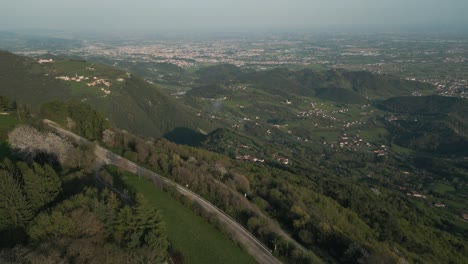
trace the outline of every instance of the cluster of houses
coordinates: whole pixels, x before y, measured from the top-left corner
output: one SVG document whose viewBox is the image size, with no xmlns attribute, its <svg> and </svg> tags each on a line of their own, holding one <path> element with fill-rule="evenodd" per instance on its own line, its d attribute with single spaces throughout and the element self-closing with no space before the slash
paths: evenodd
<svg viewBox="0 0 468 264">
<path fill-rule="evenodd" d="M 332 114 L 336 114 L 341 113 L 343 114 L 349 112 L 349 109 L 347 108 L 343 109 L 342 109 L 331 111 Z"/>
<path fill-rule="evenodd" d="M 387 147 L 388 146 L 382 145 L 380 146 L 382 147 L 373 151 L 374 154 L 379 157 L 384 156 L 386 155 L 388 150 Z"/>
<path fill-rule="evenodd" d="M 344 122 L 344 123 L 343 127 L 345 128 L 349 128 L 353 126 L 360 125 L 365 125 L 366 123 L 367 122 L 357 121 L 354 121 L 350 122 Z"/>
<path fill-rule="evenodd" d="M 468 80 L 459 78 L 458 79 L 446 78 L 445 80 L 433 79 L 424 79 L 410 78 L 406 78 L 406 80 L 417 81 L 431 84 L 436 87 L 436 94 L 443 96 L 459 97 L 464 98 L 468 98 Z M 421 96 L 422 94 L 417 92 L 413 92 L 413 96 Z"/>
<path fill-rule="evenodd" d="M 289 159 L 284 157 L 279 156 L 275 154 L 274 156 L 273 154 L 273 158 L 278 162 L 284 165 L 289 165 L 290 163 Z"/>
<path fill-rule="evenodd" d="M 290 162 L 288 158 L 280 157 L 276 159 L 278 162 L 284 165 L 289 165 L 290 163 Z"/>
<path fill-rule="evenodd" d="M 341 120 L 336 117 L 332 116 L 334 114 L 344 114 L 349 112 L 349 108 L 346 108 L 330 111 L 325 110 L 317 107 L 317 103 L 311 103 L 312 110 L 306 111 L 301 111 L 296 114 L 296 116 L 301 118 L 305 118 L 313 116 L 319 117 L 325 119 L 336 122 L 340 122 Z M 367 122 L 357 121 L 350 121 L 352 122 L 343 121 L 343 128 L 348 128 L 359 125 L 365 125 L 366 123 Z M 362 108 L 361 109 L 368 107 L 368 105 L 364 105 L 360 107 Z M 334 126 L 330 126 L 331 129 Z"/>
<path fill-rule="evenodd" d="M 218 120 L 222 120 L 222 118 L 214 115 L 204 115 L 204 113 L 200 112 L 198 112 L 197 115 L 197 117 L 208 119 L 210 118 L 213 119 Z"/>
<path fill-rule="evenodd" d="M 234 91 L 240 90 L 244 90 L 248 87 L 245 85 L 232 85 L 227 88 Z"/>
<path fill-rule="evenodd" d="M 427 199 L 426 195 L 420 193 L 415 191 L 409 191 L 408 192 L 406 187 L 400 186 L 398 186 L 398 189 L 404 191 L 407 191 L 407 192 L 406 193 L 407 196 L 417 197 L 420 198 Z M 445 204 L 441 202 L 437 202 L 432 205 L 439 208 L 445 208 L 446 206 Z M 405 173 L 403 174 L 407 175 L 410 173 L 406 174 Z"/>
<path fill-rule="evenodd" d="M 258 158 L 257 158 L 250 155 L 237 155 L 236 158 L 237 160 L 241 160 L 254 162 L 258 162 L 262 163 L 266 160 Z"/>
<path fill-rule="evenodd" d="M 345 149 L 357 151 L 359 147 L 360 148 L 371 148 L 372 144 L 368 142 L 365 143 L 361 137 L 357 134 L 354 136 L 343 133 L 340 137 L 340 141 L 339 139 L 337 146 L 333 143 L 329 145 L 333 149 L 336 147 L 344 148 Z M 381 145 L 380 148 L 376 149 L 372 151 L 375 155 L 379 157 L 386 156 L 388 152 L 388 147 L 385 145 Z M 325 140 L 323 143 L 325 146 L 327 143 Z"/>
<path fill-rule="evenodd" d="M 89 81 L 85 84 L 89 87 L 94 87 L 100 85 L 106 86 L 107 88 L 111 86 L 112 85 L 109 81 L 95 77 L 88 77 L 75 75 L 75 77 L 63 76 L 58 76 L 54 78 L 56 79 L 65 81 L 84 82 Z M 102 91 L 107 95 L 108 95 L 112 92 L 110 90 L 103 88 L 101 88 L 101 92 Z M 93 80 L 90 83 L 89 80 Z"/>
<path fill-rule="evenodd" d="M 426 199 L 427 197 L 425 195 L 415 191 L 413 191 L 405 193 L 408 195 L 406 196 L 410 196 Z"/>
<path fill-rule="evenodd" d="M 398 117 L 394 115 L 389 115 L 391 116 L 385 116 L 385 120 L 390 122 L 399 120 L 399 119 Z"/>
<path fill-rule="evenodd" d="M 347 108 L 330 111 L 327 111 L 323 109 L 318 108 L 316 103 L 311 103 L 312 110 L 306 111 L 302 111 L 298 112 L 296 116 L 298 117 L 307 118 L 305 117 L 315 116 L 319 117 L 336 122 L 338 122 L 341 120 L 331 115 L 334 114 L 344 114 L 350 111 L 349 110 L 348 108 Z M 343 126 L 344 128 L 348 128 L 352 126 L 365 124 L 365 122 L 358 121 L 354 121 L 350 122 L 343 121 Z"/>
<path fill-rule="evenodd" d="M 337 118 L 330 115 L 329 115 L 327 111 L 322 109 L 314 108 L 314 109 L 307 111 L 301 111 L 295 116 L 304 118 L 306 117 L 315 116 L 319 117 L 333 121 L 340 121 Z"/>
<path fill-rule="evenodd" d="M 52 63 L 54 62 L 53 59 L 39 59 L 38 62 L 39 64 Z"/>
<path fill-rule="evenodd" d="M 98 79 L 97 77 L 93 77 L 94 81 L 90 83 L 85 84 L 88 86 L 94 86 L 92 87 L 99 85 L 105 85 L 106 87 L 110 87 L 111 85 L 111 83 L 103 79 Z M 82 77 L 81 75 L 80 77 Z"/>
<path fill-rule="evenodd" d="M 80 82 L 84 80 L 89 80 L 89 77 L 79 76 L 76 75 L 75 77 L 63 76 L 58 76 L 54 78 L 57 79 L 67 81 L 71 81 Z"/>
<path fill-rule="evenodd" d="M 101 92 L 102 91 L 107 95 L 108 95 L 112 92 L 109 90 L 107 90 L 103 88 L 101 88 Z"/>
<path fill-rule="evenodd" d="M 330 115 L 329 115 L 328 111 L 325 110 L 317 107 L 317 104 L 312 102 L 311 105 L 312 110 L 306 111 L 302 111 L 298 112 L 297 117 L 306 117 L 315 116 L 319 117 L 333 121 L 340 121 L 337 118 Z"/>
<path fill-rule="evenodd" d="M 345 147 L 353 150 L 357 150 L 357 148 L 362 146 L 364 143 L 363 144 L 363 139 L 358 135 L 353 136 L 346 134 L 348 133 L 343 133 L 340 137 L 339 146 L 340 148 L 344 148 Z M 367 144 L 371 145 L 368 143 L 367 143 Z"/>
<path fill-rule="evenodd" d="M 258 158 L 250 155 L 248 154 L 244 155 L 236 155 L 236 159 L 245 161 L 254 162 L 264 163 L 265 161 L 265 159 Z M 273 155 L 273 159 L 280 163 L 284 165 L 290 165 L 291 163 L 289 159 L 284 157 L 279 156 L 275 154 Z M 244 145 L 241 145 L 242 148 L 249 149 L 249 147 Z"/>
</svg>

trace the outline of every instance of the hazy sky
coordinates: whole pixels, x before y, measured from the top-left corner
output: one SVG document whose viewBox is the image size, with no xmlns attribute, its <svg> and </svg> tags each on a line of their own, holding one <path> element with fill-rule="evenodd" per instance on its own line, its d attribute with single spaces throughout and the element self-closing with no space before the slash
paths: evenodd
<svg viewBox="0 0 468 264">
<path fill-rule="evenodd" d="M 318 29 L 333 26 L 346 26 L 367 25 L 391 27 L 408 26 L 420 26 L 455 25 L 468 27 L 468 0 L 2 0 L 0 11 L 0 29 L 35 28 L 67 30 L 95 30 L 154 32 L 187 31 L 235 31 L 289 29 Z"/>
</svg>

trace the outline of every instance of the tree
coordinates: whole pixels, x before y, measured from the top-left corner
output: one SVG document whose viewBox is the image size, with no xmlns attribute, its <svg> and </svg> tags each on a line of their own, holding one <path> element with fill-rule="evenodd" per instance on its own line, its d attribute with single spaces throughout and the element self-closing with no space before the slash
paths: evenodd
<svg viewBox="0 0 468 264">
<path fill-rule="evenodd" d="M 116 243 L 122 247 L 127 247 L 128 244 L 131 240 L 131 233 L 132 229 L 134 229 L 135 224 L 133 216 L 133 212 L 129 206 L 126 206 L 121 209 L 120 209 L 117 217 L 115 223 L 115 231 L 113 235 L 113 237 Z"/>
<path fill-rule="evenodd" d="M 102 194 L 103 202 L 99 203 L 98 211 L 98 215 L 104 224 L 106 235 L 106 237 L 112 237 L 115 232 L 116 228 L 117 219 L 121 203 L 117 196 L 114 192 L 105 189 Z"/>
<path fill-rule="evenodd" d="M 291 214 L 293 219 L 293 226 L 298 229 L 303 228 L 310 220 L 310 216 L 302 207 L 298 205 L 294 205 L 291 209 Z"/>
<path fill-rule="evenodd" d="M 69 101 L 65 102 L 59 101 L 53 101 L 42 105 L 41 110 L 41 115 L 46 118 L 53 120 L 63 125 L 70 123 L 73 123 L 73 130 L 82 136 L 92 141 L 102 139 L 103 132 L 107 126 L 107 122 L 103 116 L 92 108 L 91 106 L 79 101 Z"/>
<path fill-rule="evenodd" d="M 2 96 L 0 96 L 0 111 L 7 111 L 12 109 L 13 107 L 13 105 L 8 97 Z"/>
<path fill-rule="evenodd" d="M 17 180 L 12 177 L 7 171 L 2 170 L 0 173 L 0 231 L 9 228 L 15 228 L 19 227 L 24 228 L 31 219 L 32 219 L 33 215 L 30 204 L 22 192 L 19 184 Z"/>
<path fill-rule="evenodd" d="M 34 220 L 31 224 L 28 229 L 28 233 L 32 240 L 38 242 L 44 242 L 48 240 L 61 238 L 64 237 L 74 237 L 78 231 L 75 227 L 72 219 L 60 211 L 55 210 L 49 214 L 46 212 L 40 213 Z"/>
<path fill-rule="evenodd" d="M 135 150 L 137 154 L 138 161 L 141 162 L 145 162 L 147 158 L 148 158 L 150 153 L 149 146 L 144 140 L 138 138 L 138 139 L 135 140 Z"/>
<path fill-rule="evenodd" d="M 43 167 L 36 163 L 33 164 L 33 170 L 23 163 L 19 165 L 22 174 L 24 184 L 23 188 L 29 202 L 34 210 L 38 210 L 49 203 L 53 201 L 61 192 L 61 183 L 60 179 L 52 167 L 48 165 L 46 165 Z"/>
<path fill-rule="evenodd" d="M 234 179 L 237 189 L 241 192 L 245 193 L 249 193 L 250 191 L 250 184 L 248 180 L 244 175 L 236 173 L 234 173 Z"/>
<path fill-rule="evenodd" d="M 68 167 L 85 169 L 86 170 L 90 170 L 95 159 L 95 155 L 94 153 L 95 149 L 95 145 L 91 144 L 81 144 L 76 148 L 74 148 L 68 152 L 68 157 L 65 164 L 61 164 Z"/>
<path fill-rule="evenodd" d="M 166 257 L 169 245 L 167 239 L 166 228 L 157 209 L 148 202 L 141 194 L 137 194 L 137 201 L 138 205 L 135 210 L 136 214 L 135 216 L 136 220 L 136 229 L 134 234 L 134 238 L 138 240 L 138 246 L 146 246 L 158 253 L 158 262 L 164 261 Z"/>
</svg>

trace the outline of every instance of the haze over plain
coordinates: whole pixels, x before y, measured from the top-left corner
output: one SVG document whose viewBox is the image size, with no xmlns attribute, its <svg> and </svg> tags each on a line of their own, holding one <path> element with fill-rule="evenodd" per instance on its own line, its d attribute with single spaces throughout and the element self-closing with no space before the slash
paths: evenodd
<svg viewBox="0 0 468 264">
<path fill-rule="evenodd" d="M 196 0 L 132 0 L 84 0 L 80 1 L 60 0 L 18 0 L 3 2 L 0 11 L 0 30 L 35 29 L 46 29 L 80 31 L 141 32 L 214 32 L 273 30 L 288 30 L 295 29 L 306 30 L 315 29 L 348 28 L 397 30 L 404 28 L 453 28 L 463 29 L 468 23 L 466 12 L 468 8 L 468 1 L 460 0 L 449 0 L 445 1 L 435 0 L 312 0 Z"/>
</svg>

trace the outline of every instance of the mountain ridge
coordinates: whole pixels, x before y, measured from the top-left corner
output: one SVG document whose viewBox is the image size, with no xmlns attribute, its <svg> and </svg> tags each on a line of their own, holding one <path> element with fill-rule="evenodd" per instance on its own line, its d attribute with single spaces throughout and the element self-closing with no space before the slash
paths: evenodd
<svg viewBox="0 0 468 264">
<path fill-rule="evenodd" d="M 195 130 L 210 130 L 213 126 L 204 120 L 197 119 L 194 110 L 176 100 L 154 85 L 149 83 L 138 77 L 116 69 L 101 65 L 97 65 L 83 61 L 71 60 L 60 60 L 41 64 L 35 59 L 16 55 L 8 52 L 0 51 L 0 93 L 14 100 L 25 104 L 37 110 L 41 104 L 50 101 L 76 99 L 88 103 L 106 116 L 112 124 L 135 133 L 151 137 L 160 137 L 177 127 L 185 126 Z M 72 76 L 82 76 L 90 79 L 85 83 L 85 78 L 79 81 L 64 81 L 56 78 L 74 77 Z M 103 80 L 95 86 L 87 85 L 94 79 Z M 104 85 L 106 81 L 110 86 Z"/>
</svg>

